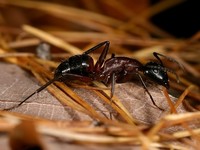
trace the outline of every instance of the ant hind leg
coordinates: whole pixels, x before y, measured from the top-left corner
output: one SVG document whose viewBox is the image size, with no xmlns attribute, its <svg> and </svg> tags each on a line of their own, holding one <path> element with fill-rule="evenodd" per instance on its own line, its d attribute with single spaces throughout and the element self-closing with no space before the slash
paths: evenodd
<svg viewBox="0 0 200 150">
<path fill-rule="evenodd" d="M 95 46 L 91 48 L 82 54 L 87 54 L 87 55 L 94 51 L 98 49 L 104 45 L 105 45 L 106 48 L 107 46 L 107 50 L 110 44 L 110 42 L 109 41 L 105 41 L 103 42 L 102 42 Z M 105 48 L 104 47 L 104 49 L 105 49 Z M 102 51 L 102 53 L 103 53 L 103 52 Z"/>
<path fill-rule="evenodd" d="M 51 80 L 36 90 L 31 94 L 28 96 L 18 104 L 13 106 L 12 107 L 3 109 L 4 111 L 8 111 L 19 107 L 23 104 L 30 98 L 34 95 L 40 92 L 50 85 L 51 84 L 55 82 L 56 80 L 57 82 L 57 78 L 55 78 Z"/>
<path fill-rule="evenodd" d="M 83 54 L 87 54 L 87 55 L 103 46 L 104 45 L 106 46 L 104 47 L 102 52 L 95 65 L 95 69 L 97 73 L 98 72 L 103 64 L 108 52 L 110 43 L 109 41 L 105 41 L 103 42 L 102 42 L 95 46 L 83 53 Z"/>
</svg>

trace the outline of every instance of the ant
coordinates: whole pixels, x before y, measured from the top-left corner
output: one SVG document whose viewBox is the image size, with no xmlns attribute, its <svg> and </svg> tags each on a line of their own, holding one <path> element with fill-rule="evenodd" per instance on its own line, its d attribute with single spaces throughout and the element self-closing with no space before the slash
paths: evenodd
<svg viewBox="0 0 200 150">
<path fill-rule="evenodd" d="M 168 89 L 169 87 L 168 75 L 167 72 L 170 72 L 176 75 L 178 81 L 178 75 L 172 70 L 164 66 L 159 56 L 161 56 L 169 60 L 169 61 L 177 63 L 180 66 L 178 62 L 171 58 L 155 52 L 153 53 L 154 57 L 159 61 L 157 62 L 149 62 L 144 65 L 140 62 L 138 60 L 126 57 L 116 57 L 113 53 L 110 59 L 105 60 L 108 53 L 110 42 L 108 41 L 104 41 L 93 47 L 82 54 L 72 56 L 61 63 L 56 69 L 54 73 L 54 78 L 42 86 L 34 92 L 27 97 L 17 105 L 3 110 L 10 110 L 18 107 L 26 101 L 35 94 L 40 92 L 48 86 L 56 81 L 62 82 L 79 80 L 86 83 L 90 83 L 95 80 L 103 83 L 107 85 L 111 84 L 111 94 L 110 98 L 113 98 L 115 83 L 123 83 L 129 81 L 131 76 L 135 74 L 138 76 L 144 88 L 150 97 L 152 102 L 159 110 L 164 110 L 158 106 L 157 106 L 148 90 L 146 85 L 142 78 L 141 73 L 146 76 L 151 80 L 156 83 L 165 87 Z M 89 54 L 94 51 L 102 47 L 104 46 L 103 50 L 100 56 L 95 64 L 93 58 Z"/>
</svg>

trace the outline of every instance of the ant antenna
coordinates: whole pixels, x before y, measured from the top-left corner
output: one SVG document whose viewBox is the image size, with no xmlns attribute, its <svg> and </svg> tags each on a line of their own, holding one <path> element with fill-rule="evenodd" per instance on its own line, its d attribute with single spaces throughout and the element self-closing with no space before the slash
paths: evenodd
<svg viewBox="0 0 200 150">
<path fill-rule="evenodd" d="M 163 64 L 159 56 L 161 56 L 168 60 L 169 61 L 176 63 L 179 67 L 180 69 L 185 70 L 184 67 L 184 66 L 174 59 L 170 57 L 168 57 L 162 54 L 155 52 L 153 52 L 153 55 L 158 59 L 162 66 L 163 66 Z"/>
<path fill-rule="evenodd" d="M 37 93 L 41 92 L 43 90 L 47 87 L 54 82 L 58 80 L 58 78 L 53 78 L 53 79 L 49 81 L 45 84 L 39 88 L 34 92 L 31 94 L 18 104 L 9 108 L 2 109 L 6 111 L 7 111 L 17 108 L 23 104 L 25 102 L 31 97 Z"/>
<path fill-rule="evenodd" d="M 157 61 L 158 59 L 160 63 L 163 67 L 164 66 L 162 61 L 158 55 L 162 56 L 166 58 L 167 57 L 163 55 L 156 52 L 153 52 L 154 57 L 156 57 Z"/>
<path fill-rule="evenodd" d="M 168 60 L 169 61 L 176 63 L 180 69 L 185 70 L 184 66 L 174 59 L 170 57 L 168 57 L 162 54 L 155 52 L 153 52 L 153 54 L 160 62 L 163 67 L 162 69 L 161 67 L 162 70 L 173 73 L 176 77 L 178 84 L 180 82 L 179 78 L 175 71 L 171 69 L 164 67 L 164 66 L 159 56 L 161 56 Z"/>
</svg>

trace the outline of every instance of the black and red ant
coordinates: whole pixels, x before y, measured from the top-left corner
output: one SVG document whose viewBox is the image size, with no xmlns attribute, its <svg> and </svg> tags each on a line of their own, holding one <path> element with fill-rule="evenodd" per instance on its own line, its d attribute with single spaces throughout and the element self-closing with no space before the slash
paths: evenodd
<svg viewBox="0 0 200 150">
<path fill-rule="evenodd" d="M 180 66 L 178 62 L 171 58 L 155 52 L 153 54 L 158 61 L 159 62 L 149 62 L 144 65 L 138 61 L 138 60 L 126 57 L 116 57 L 113 53 L 110 59 L 105 60 L 108 53 L 110 42 L 108 41 L 104 41 L 93 47 L 80 55 L 75 55 L 64 61 L 57 67 L 54 74 L 54 78 L 41 87 L 31 94 L 17 105 L 10 108 L 3 110 L 10 110 L 18 107 L 26 101 L 35 94 L 38 93 L 54 82 L 56 81 L 63 82 L 78 80 L 83 82 L 90 83 L 95 80 L 103 83 L 107 85 L 111 83 L 111 99 L 114 93 L 115 83 L 121 83 L 125 82 L 130 81 L 130 77 L 133 75 L 137 75 L 139 78 L 144 88 L 150 97 L 154 105 L 161 110 L 163 109 L 156 105 L 143 80 L 141 74 L 142 73 L 154 82 L 167 88 L 169 88 L 168 76 L 167 72 L 171 72 L 175 74 L 178 78 L 177 74 L 172 70 L 164 66 L 159 56 L 161 56 L 171 61 L 176 63 Z M 102 47 L 104 46 L 103 50 L 100 56 L 95 64 L 93 58 L 89 54 L 94 51 Z"/>
</svg>

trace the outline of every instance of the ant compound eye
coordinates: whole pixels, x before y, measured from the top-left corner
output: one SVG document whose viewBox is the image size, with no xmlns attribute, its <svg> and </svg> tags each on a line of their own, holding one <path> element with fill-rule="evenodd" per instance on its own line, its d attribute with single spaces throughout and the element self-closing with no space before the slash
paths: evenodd
<svg viewBox="0 0 200 150">
<path fill-rule="evenodd" d="M 158 73 L 158 70 L 154 69 L 153 71 L 154 73 Z"/>
<path fill-rule="evenodd" d="M 146 70 L 145 69 L 144 74 L 148 74 L 149 72 L 150 71 Z"/>
</svg>

